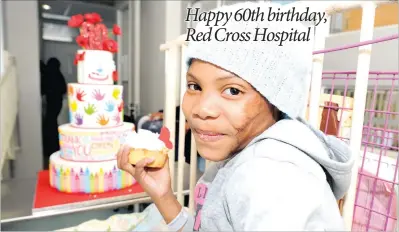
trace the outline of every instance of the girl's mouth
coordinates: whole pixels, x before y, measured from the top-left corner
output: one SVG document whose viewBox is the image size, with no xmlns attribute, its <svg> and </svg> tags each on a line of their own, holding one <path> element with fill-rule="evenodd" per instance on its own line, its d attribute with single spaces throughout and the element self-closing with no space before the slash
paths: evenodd
<svg viewBox="0 0 399 232">
<path fill-rule="evenodd" d="M 225 135 L 220 133 L 209 131 L 207 131 L 196 129 L 194 131 L 200 139 L 204 141 L 205 142 L 215 142 L 221 140 L 224 136 Z"/>
</svg>

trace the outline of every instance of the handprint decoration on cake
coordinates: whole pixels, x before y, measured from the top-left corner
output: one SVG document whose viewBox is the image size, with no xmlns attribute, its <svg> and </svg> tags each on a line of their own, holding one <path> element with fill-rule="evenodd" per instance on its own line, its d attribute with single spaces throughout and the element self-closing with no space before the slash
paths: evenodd
<svg viewBox="0 0 399 232">
<path fill-rule="evenodd" d="M 71 101 L 69 106 L 71 111 L 72 112 L 76 112 L 77 110 L 77 106 L 78 108 L 76 101 Z"/>
<path fill-rule="evenodd" d="M 91 115 L 95 113 L 96 111 L 96 106 L 95 108 L 94 104 L 90 104 L 90 102 L 87 106 L 87 107 L 84 108 L 85 112 L 87 115 Z"/>
<path fill-rule="evenodd" d="M 82 125 L 83 123 L 83 116 L 79 114 L 76 114 L 75 117 L 77 126 L 78 125 Z"/>
<path fill-rule="evenodd" d="M 74 94 L 74 90 L 72 86 L 68 86 L 68 95 L 73 95 Z"/>
<path fill-rule="evenodd" d="M 108 124 L 109 120 L 110 119 L 103 115 L 100 115 L 99 117 L 98 115 L 97 122 L 97 123 L 101 125 L 102 126 L 104 126 Z"/>
<path fill-rule="evenodd" d="M 124 104 L 123 99 L 120 104 L 118 106 L 118 112 L 122 112 L 123 110 Z"/>
<path fill-rule="evenodd" d="M 84 101 L 83 97 L 84 98 L 86 94 L 85 94 L 84 90 L 78 89 L 76 93 L 76 98 L 77 100 L 82 102 L 83 101 Z"/>
<path fill-rule="evenodd" d="M 117 124 L 120 123 L 121 119 L 121 117 L 120 113 L 117 112 L 113 118 L 113 119 Z"/>
<path fill-rule="evenodd" d="M 115 108 L 115 104 L 113 102 L 109 101 L 110 102 L 107 102 L 105 107 L 105 111 L 109 112 L 113 112 Z"/>
<path fill-rule="evenodd" d="M 106 94 L 102 94 L 101 91 L 102 90 L 97 89 L 95 90 L 94 90 L 92 95 L 94 99 L 97 99 L 95 100 L 100 101 L 104 99 L 105 95 Z"/>
<path fill-rule="evenodd" d="M 116 101 L 117 100 L 118 100 L 119 97 L 121 92 L 118 88 L 115 88 L 113 91 L 112 95 Z"/>
<path fill-rule="evenodd" d="M 72 83 L 68 85 L 68 89 L 74 89 L 74 94 L 68 96 L 70 109 L 73 115 L 73 119 L 71 122 L 73 126 L 81 128 L 107 128 L 123 125 L 123 101 L 121 98 L 123 91 L 123 86 L 115 85 L 103 85 L 77 84 Z M 83 121 L 78 121 L 76 115 L 83 116 Z M 119 118 L 115 117 L 116 113 L 119 113 Z M 105 120 L 97 120 L 102 117 Z"/>
</svg>

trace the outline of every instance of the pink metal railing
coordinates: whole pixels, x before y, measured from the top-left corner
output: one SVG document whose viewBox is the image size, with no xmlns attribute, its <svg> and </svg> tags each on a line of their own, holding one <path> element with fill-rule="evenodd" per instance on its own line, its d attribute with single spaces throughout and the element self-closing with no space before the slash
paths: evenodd
<svg viewBox="0 0 399 232">
<path fill-rule="evenodd" d="M 398 169 L 399 137 L 399 126 L 397 122 L 399 119 L 399 107 L 394 110 L 394 105 L 399 106 L 399 96 L 398 90 L 399 84 L 398 72 L 370 72 L 364 124 L 363 129 L 362 150 L 362 160 L 359 168 L 359 172 L 352 230 L 357 231 L 367 231 L 374 230 L 385 231 L 395 229 L 397 217 L 396 212 L 396 204 L 395 187 L 398 187 L 397 173 Z M 356 72 L 352 71 L 340 71 L 336 72 L 324 72 L 322 78 L 323 82 L 329 82 L 329 88 L 326 92 L 330 94 L 330 101 L 333 95 L 339 95 L 343 96 L 343 100 L 342 105 L 338 107 L 328 106 L 328 110 L 342 110 L 337 120 L 341 121 L 344 111 L 348 112 L 354 110 L 351 108 L 343 107 L 346 99 L 353 91 L 355 87 L 353 81 L 356 77 Z M 374 156 L 375 167 L 370 171 L 370 165 L 364 165 L 370 160 L 370 154 Z M 337 136 L 344 140 L 349 140 L 349 136 L 345 137 Z M 336 80 L 340 80 L 339 88 L 335 84 Z M 382 121 L 379 125 L 375 119 Z M 376 100 L 382 97 L 383 101 Z M 383 82 L 385 86 L 378 85 Z M 383 89 L 382 94 L 380 89 Z M 385 162 L 389 160 L 392 162 Z"/>
<path fill-rule="evenodd" d="M 313 52 L 313 55 L 317 54 L 334 52 L 336 51 L 345 50 L 362 46 L 373 44 L 384 42 L 391 40 L 397 39 L 399 38 L 399 34 L 395 34 L 397 35 L 394 35 L 383 37 L 380 38 L 357 43 L 346 45 L 333 48 L 316 51 Z"/>
</svg>

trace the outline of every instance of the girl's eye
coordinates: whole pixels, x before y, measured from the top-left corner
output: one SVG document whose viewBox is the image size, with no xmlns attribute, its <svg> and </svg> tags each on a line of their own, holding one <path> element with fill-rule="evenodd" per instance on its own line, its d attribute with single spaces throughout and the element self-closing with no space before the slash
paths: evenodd
<svg viewBox="0 0 399 232">
<path fill-rule="evenodd" d="M 195 84 L 188 84 L 187 86 L 189 90 L 197 91 L 201 91 L 201 89 L 199 85 Z"/>
<path fill-rule="evenodd" d="M 238 95 L 242 92 L 241 91 L 235 88 L 228 88 L 223 92 L 226 94 L 236 96 L 234 95 Z"/>
</svg>

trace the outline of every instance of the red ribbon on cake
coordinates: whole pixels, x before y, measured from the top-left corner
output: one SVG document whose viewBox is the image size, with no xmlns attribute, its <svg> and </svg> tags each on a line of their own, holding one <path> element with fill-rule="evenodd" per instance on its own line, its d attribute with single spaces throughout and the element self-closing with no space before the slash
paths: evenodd
<svg viewBox="0 0 399 232">
<path fill-rule="evenodd" d="M 171 141 L 170 140 L 170 132 L 168 128 L 166 127 L 162 127 L 161 130 L 159 137 L 159 138 L 163 143 L 164 141 L 165 146 L 169 149 L 172 149 L 173 147 L 173 145 Z"/>
</svg>

